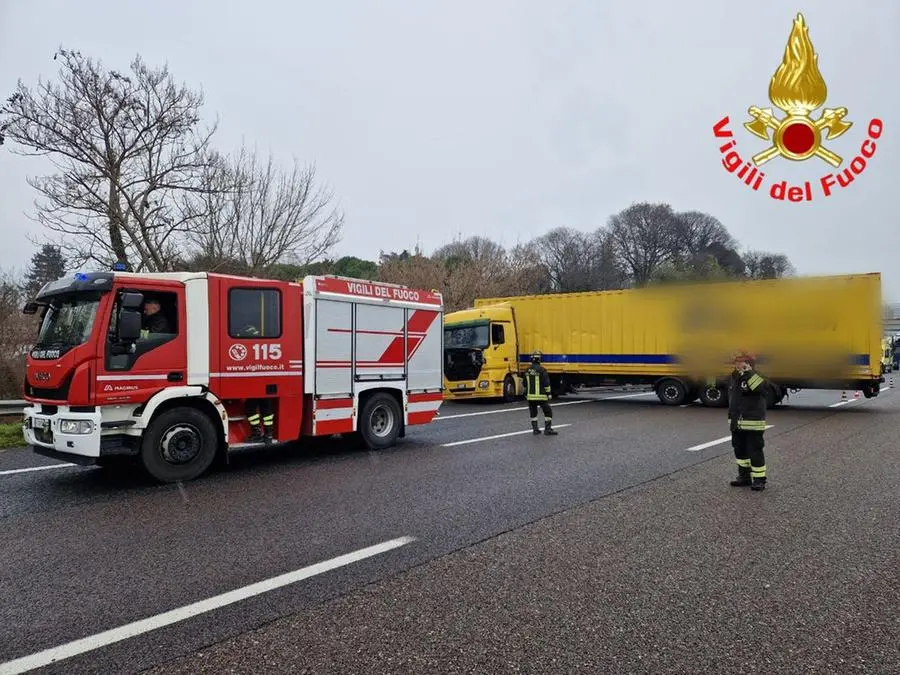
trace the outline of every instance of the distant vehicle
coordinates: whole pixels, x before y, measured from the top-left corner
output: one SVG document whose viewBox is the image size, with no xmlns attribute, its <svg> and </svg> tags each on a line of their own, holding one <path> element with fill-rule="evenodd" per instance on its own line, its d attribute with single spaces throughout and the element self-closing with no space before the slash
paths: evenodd
<svg viewBox="0 0 900 675">
<path fill-rule="evenodd" d="M 375 450 L 393 445 L 409 425 L 427 424 L 434 418 L 442 401 L 441 356 L 442 297 L 439 293 L 331 276 L 308 276 L 299 283 L 203 273 L 134 274 L 118 272 L 78 274 L 47 284 L 25 308 L 28 313 L 44 312 L 39 336 L 27 359 L 24 437 L 36 453 L 82 464 L 110 464 L 121 457 L 137 457 L 151 475 L 164 483 L 197 478 L 217 460 L 226 461 L 229 449 L 254 445 L 245 413 L 246 402 L 266 399 L 274 414 L 273 441 L 279 443 L 335 434 L 356 434 Z M 160 314 L 143 329 L 141 309 L 148 301 Z"/>
<path fill-rule="evenodd" d="M 758 355 L 758 366 L 777 386 L 770 393 L 769 406 L 777 405 L 793 389 L 860 389 L 866 397 L 878 396 L 882 375 L 881 274 L 870 274 L 650 287 L 638 289 L 482 299 L 476 300 L 473 308 L 446 314 L 444 329 L 444 380 L 446 401 L 496 397 L 511 400 L 522 394 L 522 375 L 533 351 L 541 350 L 555 397 L 570 392 L 575 385 L 594 386 L 621 384 L 653 385 L 660 400 L 667 405 L 680 405 L 699 399 L 704 406 L 727 406 L 726 379 L 731 368 L 731 354 L 737 349 L 750 349 Z"/>
<path fill-rule="evenodd" d="M 881 359 L 882 371 L 886 373 L 892 372 L 894 368 L 894 355 L 893 340 L 888 337 L 882 338 L 882 357 Z"/>
</svg>

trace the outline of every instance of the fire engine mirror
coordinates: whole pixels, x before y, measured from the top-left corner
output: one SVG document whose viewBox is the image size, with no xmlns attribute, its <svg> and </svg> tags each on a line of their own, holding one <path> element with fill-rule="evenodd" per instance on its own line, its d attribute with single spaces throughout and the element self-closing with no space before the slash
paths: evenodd
<svg viewBox="0 0 900 675">
<path fill-rule="evenodd" d="M 135 310 L 123 309 L 119 315 L 118 326 L 118 337 L 121 342 L 134 342 L 140 338 L 142 321 L 141 314 Z"/>
<path fill-rule="evenodd" d="M 121 304 L 122 308 L 127 309 L 135 310 L 140 308 L 143 302 L 143 294 L 134 292 L 126 292 L 121 294 Z"/>
<path fill-rule="evenodd" d="M 27 315 L 32 315 L 37 313 L 39 307 L 37 303 L 33 302 L 27 302 L 24 306 L 22 312 Z"/>
</svg>

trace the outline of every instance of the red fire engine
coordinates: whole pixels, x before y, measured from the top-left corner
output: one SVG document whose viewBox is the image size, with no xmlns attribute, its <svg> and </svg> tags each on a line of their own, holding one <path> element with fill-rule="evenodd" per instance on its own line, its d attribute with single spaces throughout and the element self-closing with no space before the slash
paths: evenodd
<svg viewBox="0 0 900 675">
<path fill-rule="evenodd" d="M 124 457 L 135 457 L 155 479 L 165 482 L 192 480 L 206 471 L 216 460 L 226 462 L 229 449 L 270 442 L 285 443 L 312 436 L 356 434 L 373 450 L 392 446 L 408 425 L 425 424 L 434 419 L 442 400 L 442 295 L 395 285 L 329 276 L 309 276 L 296 283 L 204 273 L 143 274 L 99 272 L 83 273 L 47 284 L 24 311 L 44 313 L 38 339 L 27 359 L 24 437 L 36 453 L 77 463 L 108 465 Z M 274 418 L 270 438 L 252 434 L 248 419 L 261 409 Z"/>
</svg>

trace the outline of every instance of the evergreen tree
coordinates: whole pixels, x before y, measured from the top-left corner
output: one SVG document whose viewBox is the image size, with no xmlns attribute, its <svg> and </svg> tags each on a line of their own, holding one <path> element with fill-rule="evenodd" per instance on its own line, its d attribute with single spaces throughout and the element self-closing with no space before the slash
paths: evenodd
<svg viewBox="0 0 900 675">
<path fill-rule="evenodd" d="M 59 247 L 49 244 L 44 244 L 39 251 L 32 256 L 30 266 L 25 278 L 25 288 L 31 296 L 36 294 L 44 284 L 58 279 L 64 276 L 66 272 L 66 265 L 65 260 Z"/>
</svg>

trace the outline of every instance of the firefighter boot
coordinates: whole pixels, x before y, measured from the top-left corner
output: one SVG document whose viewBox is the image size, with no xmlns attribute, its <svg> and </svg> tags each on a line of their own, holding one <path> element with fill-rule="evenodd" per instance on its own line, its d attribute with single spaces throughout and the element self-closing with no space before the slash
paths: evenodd
<svg viewBox="0 0 900 675">
<path fill-rule="evenodd" d="M 253 425 L 249 436 L 246 442 L 254 443 L 263 441 L 263 435 L 261 427 L 258 425 Z"/>
<path fill-rule="evenodd" d="M 537 420 L 532 420 L 531 425 L 532 423 L 533 435 L 540 435 L 540 431 Z"/>
<path fill-rule="evenodd" d="M 264 426 L 263 437 L 263 441 L 268 444 L 273 442 L 273 435 L 272 426 Z"/>
<path fill-rule="evenodd" d="M 751 486 L 751 473 L 749 467 L 738 466 L 738 477 L 730 482 L 730 486 L 741 487 Z"/>
<path fill-rule="evenodd" d="M 766 477 L 755 477 L 752 479 L 751 490 L 756 491 L 761 491 L 765 489 L 766 485 Z"/>
<path fill-rule="evenodd" d="M 545 424 L 544 434 L 549 436 L 554 435 L 558 435 L 558 432 L 556 430 L 552 429 L 552 424 L 550 421 L 546 421 Z"/>
</svg>

